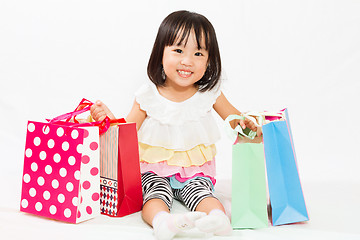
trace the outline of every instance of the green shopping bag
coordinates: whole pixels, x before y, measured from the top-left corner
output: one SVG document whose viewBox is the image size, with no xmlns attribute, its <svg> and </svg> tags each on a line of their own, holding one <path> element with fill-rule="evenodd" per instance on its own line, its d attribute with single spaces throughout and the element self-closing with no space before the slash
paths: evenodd
<svg viewBox="0 0 360 240">
<path fill-rule="evenodd" d="M 236 142 L 232 147 L 232 200 L 231 221 L 233 229 L 254 228 L 263 228 L 268 226 L 267 203 L 267 193 L 265 167 L 264 150 L 262 141 L 262 137 L 257 137 L 250 131 L 242 131 L 239 125 L 235 130 L 238 133 Z M 226 121 L 229 122 L 236 118 L 241 118 L 243 117 L 231 115 Z"/>
</svg>

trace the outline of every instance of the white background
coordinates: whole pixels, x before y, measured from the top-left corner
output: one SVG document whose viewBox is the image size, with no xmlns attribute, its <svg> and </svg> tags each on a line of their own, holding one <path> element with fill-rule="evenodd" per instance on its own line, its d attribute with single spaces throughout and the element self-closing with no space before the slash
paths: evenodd
<svg viewBox="0 0 360 240">
<path fill-rule="evenodd" d="M 220 1 L 150 1 L 45 1 L 32 1 L 0 1 L 0 8 L 0 125 L 1 173 L 13 173 L 20 181 L 27 120 L 44 120 L 73 110 L 83 97 L 93 100 L 99 99 L 105 102 L 117 117 L 126 117 L 131 107 L 136 89 L 148 79 L 146 73 L 147 63 L 158 28 L 162 20 L 172 11 L 185 9 L 202 13 L 211 21 L 216 30 L 221 53 L 225 78 L 223 89 L 230 102 L 241 111 L 254 110 L 275 110 L 287 107 L 290 115 L 300 174 L 304 181 L 318 181 L 339 180 L 360 181 L 359 128 L 360 52 L 360 1 Z M 218 145 L 218 178 L 225 178 L 231 173 L 231 143 L 224 134 Z"/>
<path fill-rule="evenodd" d="M 233 105 L 242 111 L 255 110 L 276 110 L 287 107 L 289 111 L 301 179 L 303 183 L 360 183 L 360 139 L 359 113 L 360 67 L 360 1 L 353 0 L 251 1 L 189 1 L 139 0 L 135 1 L 87 0 L 56 1 L 52 0 L 13 1 L 0 0 L 0 155 L 1 197 L 10 191 L 12 206 L 17 207 L 19 203 L 27 120 L 42 121 L 73 110 L 83 97 L 93 101 L 99 99 L 106 103 L 117 117 L 126 117 L 134 99 L 134 92 L 147 81 L 146 68 L 158 27 L 163 19 L 172 11 L 184 9 L 201 13 L 211 21 L 217 33 L 224 71 L 223 91 Z M 231 174 L 231 143 L 224 134 L 218 144 L 217 170 L 219 179 L 229 178 Z M 3 199 L 3 204 L 9 204 L 9 199 Z M 222 121 L 217 117 L 221 129 Z"/>
</svg>

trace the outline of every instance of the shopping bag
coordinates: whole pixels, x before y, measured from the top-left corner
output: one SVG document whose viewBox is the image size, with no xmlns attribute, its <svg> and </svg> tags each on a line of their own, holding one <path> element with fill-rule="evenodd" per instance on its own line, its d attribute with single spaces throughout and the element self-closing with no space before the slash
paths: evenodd
<svg viewBox="0 0 360 240">
<path fill-rule="evenodd" d="M 139 155 L 136 123 L 128 123 L 123 119 L 114 119 L 110 120 L 107 116 L 102 122 L 94 122 L 90 115 L 87 119 L 75 119 L 78 114 L 88 111 L 93 103 L 85 99 L 83 99 L 74 111 L 55 118 L 51 120 L 65 125 L 86 126 L 98 126 L 100 135 L 100 191 L 100 210 L 102 214 L 115 217 L 121 217 L 141 210 L 142 206 L 142 193 L 141 178 L 139 162 Z M 58 121 L 67 119 L 65 121 Z"/>
<path fill-rule="evenodd" d="M 100 179 L 99 172 L 99 131 L 98 127 L 81 127 L 69 126 L 53 123 L 46 123 L 29 121 L 27 127 L 24 162 L 20 211 L 72 223 L 78 223 L 89 219 L 99 215 L 99 183 Z"/>
<path fill-rule="evenodd" d="M 296 162 L 296 157 L 287 108 L 281 111 L 273 113 L 269 112 L 249 112 L 243 115 L 252 121 L 257 125 L 258 129 L 262 129 L 264 152 L 266 161 L 266 172 L 270 202 L 270 209 L 271 221 L 274 226 L 284 224 L 300 222 L 309 220 L 301 185 Z M 231 138 L 235 137 L 239 140 L 239 136 L 243 136 L 241 141 L 250 143 L 256 139 L 256 134 L 248 129 L 244 132 L 239 125 L 234 129 L 226 128 Z M 237 198 L 237 187 L 233 187 L 234 198 L 231 206 L 235 206 L 235 217 L 237 214 L 236 206 L 242 201 Z M 239 173 L 238 168 L 234 163 L 233 176 L 233 186 L 237 184 L 237 180 Z M 256 156 L 249 156 L 248 159 L 256 159 Z M 235 155 L 233 149 L 233 157 L 239 155 L 245 155 L 242 153 Z M 246 183 L 246 180 L 241 180 L 242 183 Z M 240 152 L 240 149 L 234 150 Z M 263 207 L 262 211 L 266 212 Z M 246 197 L 250 197 L 249 193 Z M 260 177 L 255 178 L 260 180 Z"/>
<path fill-rule="evenodd" d="M 248 129 L 244 131 L 240 128 L 235 128 L 235 131 L 229 126 L 227 127 L 237 135 L 237 139 L 232 148 L 232 191 L 231 224 L 234 229 L 251 228 L 262 228 L 268 226 L 267 203 L 267 196 L 265 172 L 265 164 L 262 137 L 257 137 Z M 232 115 L 225 120 L 227 123 L 237 118 L 239 119 L 242 117 Z"/>
<path fill-rule="evenodd" d="M 141 210 L 143 201 L 142 196 L 142 192 L 138 144 L 136 125 L 135 123 L 121 123 L 111 126 L 100 138 L 101 158 L 100 176 L 101 174 L 101 182 L 100 186 L 101 190 L 100 197 L 101 195 L 100 203 L 101 213 L 113 217 L 121 217 Z"/>
<path fill-rule="evenodd" d="M 297 167 L 295 150 L 291 131 L 289 118 L 287 109 L 283 109 L 284 117 L 283 121 L 272 121 L 262 126 L 266 162 L 267 174 L 270 199 L 272 214 L 272 225 L 279 225 L 305 221 L 309 220 Z"/>
</svg>

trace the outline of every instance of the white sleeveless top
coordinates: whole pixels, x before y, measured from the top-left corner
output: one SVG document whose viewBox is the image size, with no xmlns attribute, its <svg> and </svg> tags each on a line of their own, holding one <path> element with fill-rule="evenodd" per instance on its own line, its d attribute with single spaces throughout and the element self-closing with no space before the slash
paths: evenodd
<svg viewBox="0 0 360 240">
<path fill-rule="evenodd" d="M 187 151 L 201 144 L 208 146 L 214 144 L 220 137 L 220 133 L 217 125 L 212 115 L 211 111 L 217 99 L 221 93 L 220 89 L 215 89 L 204 92 L 198 92 L 188 99 L 182 102 L 173 102 L 160 95 L 155 85 L 151 82 L 144 85 L 135 93 L 136 101 L 140 104 L 140 108 L 146 112 L 147 116 L 138 132 L 139 142 L 152 146 L 162 147 L 167 149 L 171 149 L 177 151 Z"/>
</svg>

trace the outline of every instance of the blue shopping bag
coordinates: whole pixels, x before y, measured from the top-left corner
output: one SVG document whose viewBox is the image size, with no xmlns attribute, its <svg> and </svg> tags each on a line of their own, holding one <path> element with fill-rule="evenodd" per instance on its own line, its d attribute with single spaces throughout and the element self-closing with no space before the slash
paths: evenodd
<svg viewBox="0 0 360 240">
<path fill-rule="evenodd" d="M 296 160 L 296 156 L 293 142 L 288 113 L 285 108 L 285 121 L 273 121 L 262 126 L 267 173 L 269 194 L 272 211 L 272 225 L 279 225 L 305 221 L 309 220 L 302 189 L 300 182 Z"/>
</svg>

